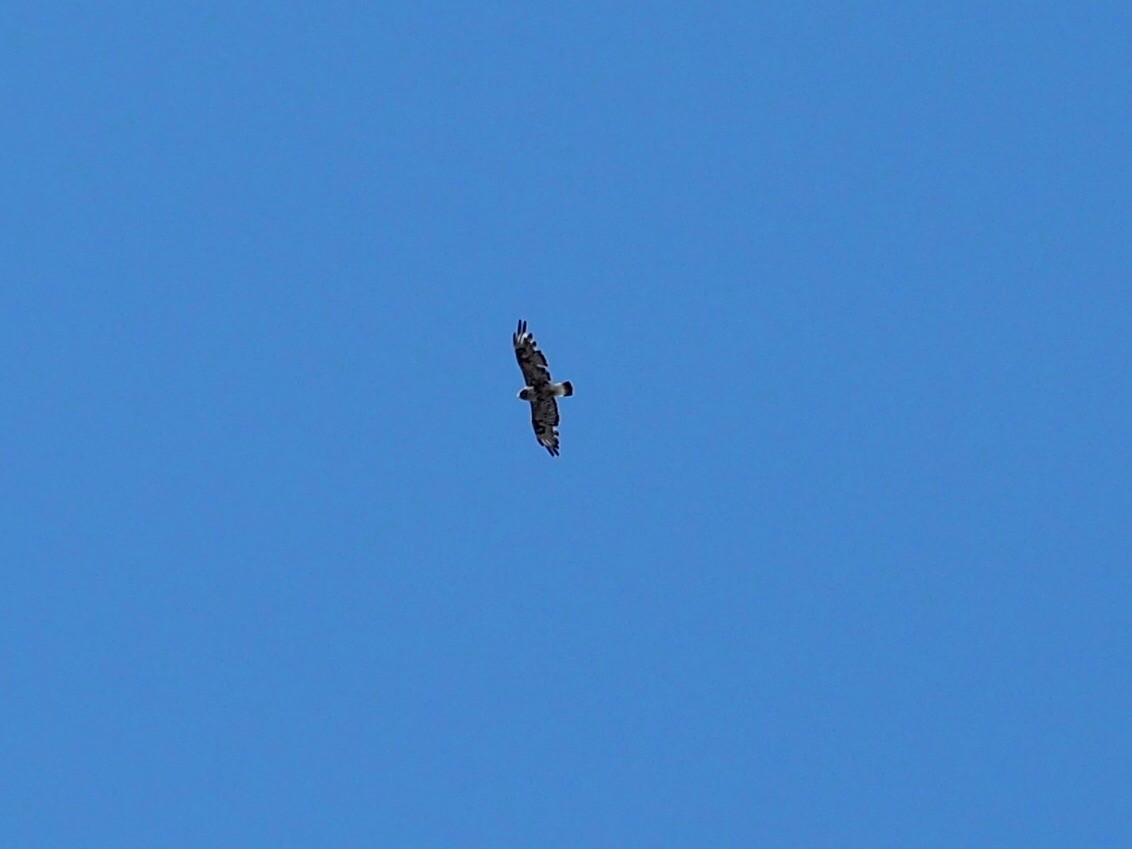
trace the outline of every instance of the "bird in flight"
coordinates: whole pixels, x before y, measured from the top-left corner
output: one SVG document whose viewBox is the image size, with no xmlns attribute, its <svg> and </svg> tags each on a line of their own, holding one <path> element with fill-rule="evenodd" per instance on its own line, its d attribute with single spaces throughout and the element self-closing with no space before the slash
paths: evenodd
<svg viewBox="0 0 1132 849">
<path fill-rule="evenodd" d="M 532 333 L 528 332 L 526 321 L 520 320 L 516 331 L 513 335 L 513 344 L 517 360 L 526 384 L 518 394 L 518 398 L 531 404 L 532 423 L 537 440 L 553 456 L 559 456 L 559 436 L 557 430 L 559 422 L 557 397 L 567 397 L 573 394 L 572 382 L 567 381 L 559 383 L 552 382 L 546 357 L 539 349 Z"/>
</svg>

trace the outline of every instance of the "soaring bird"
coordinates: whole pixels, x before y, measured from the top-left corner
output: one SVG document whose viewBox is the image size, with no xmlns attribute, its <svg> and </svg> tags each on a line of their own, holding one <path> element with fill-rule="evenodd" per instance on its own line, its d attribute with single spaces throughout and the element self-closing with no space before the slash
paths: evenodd
<svg viewBox="0 0 1132 849">
<path fill-rule="evenodd" d="M 538 348 L 533 334 L 528 331 L 526 321 L 520 320 L 516 331 L 513 335 L 513 344 L 517 360 L 526 384 L 518 394 L 518 398 L 531 404 L 532 423 L 537 440 L 553 456 L 559 456 L 559 436 L 557 430 L 559 422 L 557 397 L 567 397 L 573 394 L 572 382 L 567 381 L 556 383 L 552 381 L 546 357 Z"/>
</svg>

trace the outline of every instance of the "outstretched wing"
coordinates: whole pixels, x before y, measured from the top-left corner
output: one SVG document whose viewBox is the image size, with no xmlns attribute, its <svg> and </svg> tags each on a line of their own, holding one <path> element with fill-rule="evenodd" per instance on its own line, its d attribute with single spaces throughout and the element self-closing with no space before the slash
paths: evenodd
<svg viewBox="0 0 1132 849">
<path fill-rule="evenodd" d="M 517 330 L 513 335 L 513 343 L 518 363 L 527 386 L 536 387 L 549 383 L 551 379 L 546 358 L 538 348 L 534 337 L 527 329 L 527 322 L 520 319 Z M 557 414 L 555 410 L 555 423 L 557 423 Z"/>
<path fill-rule="evenodd" d="M 553 396 L 541 396 L 531 402 L 532 423 L 536 437 L 539 443 L 545 447 L 552 456 L 559 456 L 559 436 L 556 428 L 559 423 L 559 413 L 557 403 Z"/>
</svg>

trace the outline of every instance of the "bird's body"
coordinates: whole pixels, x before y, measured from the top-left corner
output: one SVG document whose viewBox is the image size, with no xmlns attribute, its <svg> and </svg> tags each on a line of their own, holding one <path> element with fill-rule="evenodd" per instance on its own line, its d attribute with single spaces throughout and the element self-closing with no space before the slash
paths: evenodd
<svg viewBox="0 0 1132 849">
<path fill-rule="evenodd" d="M 557 383 L 552 381 L 545 355 L 539 350 L 533 335 L 529 332 L 525 321 L 520 320 L 516 331 L 513 335 L 513 344 L 517 360 L 527 385 L 519 393 L 518 398 L 531 403 L 532 423 L 537 440 L 554 456 L 559 455 L 559 436 L 557 430 L 560 418 L 556 398 L 573 395 L 573 384 L 568 381 Z"/>
<path fill-rule="evenodd" d="M 572 394 L 572 384 L 568 381 L 561 383 L 550 383 L 540 387 L 526 386 L 519 392 L 519 399 L 526 401 L 534 401 L 545 395 L 552 397 L 566 397 Z"/>
</svg>

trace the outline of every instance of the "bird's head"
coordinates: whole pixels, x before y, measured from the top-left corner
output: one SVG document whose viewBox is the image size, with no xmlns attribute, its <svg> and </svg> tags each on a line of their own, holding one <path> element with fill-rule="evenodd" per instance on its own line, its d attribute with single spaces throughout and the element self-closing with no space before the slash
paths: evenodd
<svg viewBox="0 0 1132 849">
<path fill-rule="evenodd" d="M 534 397 L 534 392 L 532 388 L 528 386 L 523 388 L 518 394 L 518 399 L 525 401 L 531 401 Z"/>
</svg>

